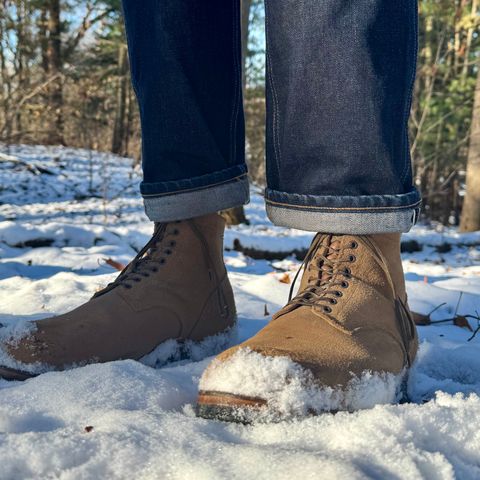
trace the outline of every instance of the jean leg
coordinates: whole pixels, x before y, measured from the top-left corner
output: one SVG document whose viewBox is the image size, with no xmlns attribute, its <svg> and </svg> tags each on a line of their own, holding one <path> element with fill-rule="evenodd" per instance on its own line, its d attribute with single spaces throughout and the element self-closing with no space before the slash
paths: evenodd
<svg viewBox="0 0 480 480">
<path fill-rule="evenodd" d="M 249 194 L 244 157 L 244 123 L 241 86 L 241 48 L 239 0 L 211 0 L 204 2 L 193 0 L 123 0 L 123 5 L 133 86 L 138 100 L 142 130 L 142 162 L 144 178 L 140 188 L 144 199 L 147 214 L 151 220 L 164 222 L 196 216 L 247 203 Z"/>
<path fill-rule="evenodd" d="M 417 37 L 417 0 L 394 1 L 385 0 L 266 0 L 267 46 L 267 211 L 273 223 L 307 230 L 340 233 L 364 234 L 408 231 L 417 219 L 420 197 L 413 185 L 407 127 L 416 63 Z"/>
</svg>

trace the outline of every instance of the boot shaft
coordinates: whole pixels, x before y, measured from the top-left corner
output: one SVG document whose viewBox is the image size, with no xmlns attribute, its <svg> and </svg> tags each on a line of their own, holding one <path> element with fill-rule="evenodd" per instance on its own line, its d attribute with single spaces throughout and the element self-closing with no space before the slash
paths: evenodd
<svg viewBox="0 0 480 480">
<path fill-rule="evenodd" d="M 224 248 L 224 240 L 225 220 L 219 214 L 211 214 L 184 221 L 187 222 L 193 234 L 201 244 L 206 256 L 206 259 L 214 270 L 217 276 L 221 277 L 226 274 L 223 256 Z"/>
</svg>

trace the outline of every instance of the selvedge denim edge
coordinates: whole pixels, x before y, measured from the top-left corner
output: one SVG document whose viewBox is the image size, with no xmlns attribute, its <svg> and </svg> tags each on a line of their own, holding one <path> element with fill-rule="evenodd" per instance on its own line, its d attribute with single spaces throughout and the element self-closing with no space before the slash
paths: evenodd
<svg viewBox="0 0 480 480">
<path fill-rule="evenodd" d="M 392 195 L 336 196 L 319 196 L 294 194 L 266 189 L 265 196 L 267 215 L 274 224 L 308 231 L 344 234 L 367 234 L 408 232 L 418 219 L 421 200 L 420 195 L 416 189 L 404 194 Z"/>
<path fill-rule="evenodd" d="M 200 185 L 188 188 L 181 188 L 175 191 L 160 192 L 156 194 L 150 194 L 143 193 L 147 188 L 146 184 L 142 186 L 145 210 L 149 219 L 156 222 L 167 222 L 187 219 L 242 205 L 249 202 L 249 184 L 247 174 L 244 173 L 233 178 L 223 180 L 218 180 L 208 185 Z M 191 182 L 196 179 L 190 179 L 185 181 L 177 181 L 177 185 Z M 172 182 L 164 182 L 171 184 Z"/>
</svg>

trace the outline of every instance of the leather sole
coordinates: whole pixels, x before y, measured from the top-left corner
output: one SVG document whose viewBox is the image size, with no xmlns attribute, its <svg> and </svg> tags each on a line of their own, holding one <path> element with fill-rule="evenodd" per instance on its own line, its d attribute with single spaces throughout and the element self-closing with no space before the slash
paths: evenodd
<svg viewBox="0 0 480 480">
<path fill-rule="evenodd" d="M 279 421 L 283 419 L 274 413 L 276 412 L 268 412 L 268 405 L 266 400 L 258 397 L 247 396 L 232 394 L 227 392 L 209 391 L 200 391 L 198 396 L 197 403 L 195 410 L 197 416 L 205 419 L 236 423 L 249 424 L 258 421 Z M 395 394 L 395 400 L 391 403 L 397 403 L 402 404 L 410 402 L 407 391 L 408 379 L 408 371 L 402 375 L 402 380 Z M 323 410 L 321 411 L 309 410 L 307 415 L 312 416 L 327 413 L 335 414 L 340 410 L 336 409 L 334 410 Z M 353 409 L 349 410 L 348 407 L 345 411 L 356 411 Z"/>
<path fill-rule="evenodd" d="M 198 397 L 196 408 L 196 416 L 207 419 L 211 419 L 229 422 L 242 423 L 247 424 L 252 422 L 251 417 L 260 412 L 261 408 L 267 406 L 266 400 L 256 397 L 251 397 L 231 394 L 224 392 L 200 391 Z"/>
</svg>

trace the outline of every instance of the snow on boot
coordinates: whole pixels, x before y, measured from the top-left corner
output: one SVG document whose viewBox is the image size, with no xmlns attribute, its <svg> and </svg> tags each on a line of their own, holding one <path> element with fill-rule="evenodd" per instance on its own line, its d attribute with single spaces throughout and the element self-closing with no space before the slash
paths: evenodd
<svg viewBox="0 0 480 480">
<path fill-rule="evenodd" d="M 416 329 L 407 305 L 404 279 L 400 256 L 400 234 L 388 234 L 361 236 L 317 234 L 304 261 L 305 269 L 298 292 L 273 318 L 269 324 L 249 340 L 220 354 L 209 366 L 200 380 L 197 412 L 199 416 L 229 421 L 248 422 L 256 420 L 271 420 L 343 410 L 351 411 L 372 407 L 378 403 L 389 403 L 401 400 L 405 393 L 407 372 L 415 357 L 418 346 Z"/>
<path fill-rule="evenodd" d="M 111 284 L 94 295 L 90 301 L 69 313 L 32 323 L 32 330 L 26 337 L 9 339 L 8 344 L 0 345 L 0 377 L 11 379 L 23 379 L 50 370 L 61 370 L 94 362 L 105 362 L 122 359 L 141 359 L 152 366 L 179 356 L 179 347 L 183 348 L 183 354 L 197 358 L 217 353 L 231 344 L 229 336 L 235 321 L 235 308 L 232 291 L 223 260 L 223 243 L 224 221 L 219 215 L 213 214 L 188 220 L 156 225 L 153 237 L 134 259 Z"/>
</svg>

